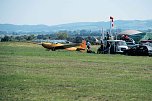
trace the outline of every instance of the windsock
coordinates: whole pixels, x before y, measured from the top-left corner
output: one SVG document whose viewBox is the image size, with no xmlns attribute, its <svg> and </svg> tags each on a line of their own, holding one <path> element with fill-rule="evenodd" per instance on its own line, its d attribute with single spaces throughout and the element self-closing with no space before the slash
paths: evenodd
<svg viewBox="0 0 152 101">
<path fill-rule="evenodd" d="M 112 19 L 114 19 L 111 15 L 110 18 L 112 27 L 114 27 L 114 20 Z"/>
</svg>

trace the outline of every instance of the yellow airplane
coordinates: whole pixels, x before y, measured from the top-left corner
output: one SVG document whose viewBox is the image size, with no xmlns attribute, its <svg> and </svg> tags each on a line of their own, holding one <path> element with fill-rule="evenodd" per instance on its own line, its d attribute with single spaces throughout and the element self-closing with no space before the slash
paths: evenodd
<svg viewBox="0 0 152 101">
<path fill-rule="evenodd" d="M 47 49 L 54 51 L 58 49 L 63 49 L 71 51 L 85 51 L 86 47 L 86 41 L 84 40 L 82 40 L 82 43 L 74 43 L 68 44 L 54 43 L 47 43 L 49 42 L 42 43 L 42 46 Z"/>
</svg>

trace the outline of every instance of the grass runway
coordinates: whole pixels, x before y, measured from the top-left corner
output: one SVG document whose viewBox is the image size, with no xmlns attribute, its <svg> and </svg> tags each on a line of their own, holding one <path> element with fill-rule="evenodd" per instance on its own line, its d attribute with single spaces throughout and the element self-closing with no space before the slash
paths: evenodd
<svg viewBox="0 0 152 101">
<path fill-rule="evenodd" d="M 0 43 L 0 101 L 152 101 L 152 57 L 142 56 L 127 56 L 123 55 L 95 54 L 90 54 L 73 51 L 74 52 L 62 50 L 56 51 L 47 51 L 41 46 L 36 44 L 20 42 L 15 42 L 11 43 L 7 42 L 5 43 Z"/>
</svg>

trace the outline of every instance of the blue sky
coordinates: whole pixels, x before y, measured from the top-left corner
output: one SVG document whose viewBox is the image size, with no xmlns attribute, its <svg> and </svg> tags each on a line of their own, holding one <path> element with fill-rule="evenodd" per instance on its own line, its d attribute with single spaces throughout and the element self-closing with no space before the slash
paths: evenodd
<svg viewBox="0 0 152 101">
<path fill-rule="evenodd" d="M 152 0 L 0 0 L 0 23 L 8 23 L 21 25 L 26 24 L 32 25 L 39 24 L 53 25 L 69 23 L 78 22 L 92 22 L 103 21 L 107 21 L 109 20 L 109 16 L 113 16 L 115 21 L 116 20 L 136 20 L 134 19 L 141 20 L 152 19 Z"/>
</svg>

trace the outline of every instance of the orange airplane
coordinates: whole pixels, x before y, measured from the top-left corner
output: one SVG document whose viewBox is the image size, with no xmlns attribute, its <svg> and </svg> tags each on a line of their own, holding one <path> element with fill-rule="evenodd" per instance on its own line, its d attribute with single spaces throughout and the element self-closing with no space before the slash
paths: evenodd
<svg viewBox="0 0 152 101">
<path fill-rule="evenodd" d="M 84 40 L 82 40 L 82 43 L 74 43 L 68 44 L 54 43 L 47 43 L 49 42 L 42 43 L 42 46 L 47 49 L 54 51 L 58 49 L 63 49 L 71 51 L 85 51 L 86 47 L 86 41 Z"/>
</svg>

